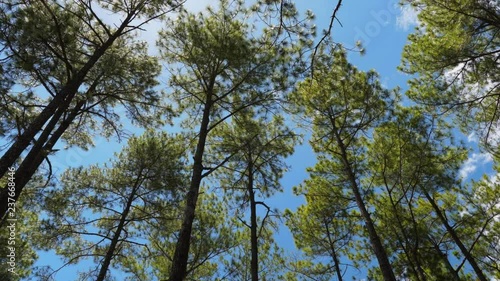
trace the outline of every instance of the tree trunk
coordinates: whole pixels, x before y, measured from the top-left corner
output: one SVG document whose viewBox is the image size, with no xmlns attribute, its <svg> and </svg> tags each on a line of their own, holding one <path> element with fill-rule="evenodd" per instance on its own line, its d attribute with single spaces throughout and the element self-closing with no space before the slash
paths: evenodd
<svg viewBox="0 0 500 281">
<path fill-rule="evenodd" d="M 335 265 L 335 268 L 337 275 L 338 280 L 341 281 L 343 280 L 342 275 L 338 258 L 335 252 L 335 250 L 332 251 L 334 252 L 332 252 Z"/>
<path fill-rule="evenodd" d="M 460 278 L 457 271 L 454 269 L 445 253 L 443 253 L 437 244 L 429 237 L 429 240 L 431 244 L 432 244 L 438 255 L 443 261 L 444 262 L 447 269 L 452 277 L 451 276 L 451 280 L 456 281 L 460 281 Z"/>
<path fill-rule="evenodd" d="M 398 228 L 401 232 L 402 238 L 401 238 L 396 229 L 395 234 L 400 246 L 403 250 L 404 254 L 411 269 L 416 278 L 416 281 L 426 281 L 427 278 L 423 270 L 419 261 L 418 252 L 418 232 L 414 232 L 417 237 L 415 237 L 415 243 L 416 244 L 412 245 L 408 236 L 399 211 L 397 207 L 399 200 L 394 201 L 391 190 L 384 173 L 384 185 L 390 201 L 392 210 L 396 219 Z M 408 202 L 409 211 L 412 212 L 410 202 Z M 415 224 L 414 218 L 412 214 L 412 222 Z M 413 231 L 416 231 L 414 227 Z"/>
<path fill-rule="evenodd" d="M 65 84 L 60 93 L 56 95 L 21 135 L 19 135 L 15 141 L 0 159 L 0 179 L 4 176 L 8 169 L 13 166 L 22 153 L 29 147 L 30 143 L 41 130 L 46 122 L 51 119 L 46 129 L 50 127 L 52 123 L 57 123 L 62 115 L 69 107 L 85 78 L 88 73 L 122 33 L 132 19 L 134 14 L 129 14 L 114 34 L 109 37 L 107 41 L 102 44 L 100 48 L 96 50 L 86 63 L 76 74 L 72 79 Z M 55 143 L 69 126 L 74 118 L 66 125 L 67 118 L 59 128 L 63 130 L 52 135 L 59 135 L 52 144 L 46 144 L 43 150 L 39 146 L 35 149 L 33 147 L 27 155 L 37 159 L 31 163 L 26 164 L 28 172 L 22 171 L 21 165 L 16 172 L 15 200 L 17 201 L 23 188 L 42 162 L 45 156 L 42 155 L 44 150 L 48 151 L 51 150 Z M 0 192 L 0 212 L 1 224 L 3 223 L 7 210 L 7 203 L 8 199 L 6 189 Z M 51 133 L 51 130 L 41 132 L 42 134 Z"/>
<path fill-rule="evenodd" d="M 24 187 L 29 181 L 35 173 L 47 155 L 45 154 L 52 150 L 54 146 L 63 134 L 71 124 L 78 114 L 80 109 L 85 103 L 85 101 L 80 101 L 70 113 L 68 117 L 64 120 L 54 132 L 48 141 L 44 145 L 30 151 L 17 170 L 14 176 L 15 192 L 14 200 L 17 201 Z M 0 192 L 0 215 L 1 221 L 0 226 L 4 222 L 7 215 L 7 203 L 9 199 L 7 188 L 3 188 Z M 42 144 L 53 129 L 53 127 L 49 128 L 46 128 L 38 140 L 37 145 Z"/>
<path fill-rule="evenodd" d="M 130 14 L 124 21 L 115 33 L 110 36 L 107 41 L 102 44 L 92 55 L 83 67 L 62 87 L 61 91 L 57 94 L 34 120 L 30 124 L 27 129 L 22 132 L 0 159 L 0 178 L 4 176 L 8 169 L 14 165 L 16 161 L 27 148 L 35 137 L 42 129 L 44 124 L 50 119 L 55 117 L 54 115 L 58 109 L 65 111 L 68 109 L 71 102 L 77 93 L 79 88 L 83 83 L 88 73 L 122 33 L 132 18 Z M 58 116 L 55 121 L 60 121 Z"/>
<path fill-rule="evenodd" d="M 248 170 L 249 174 L 248 177 L 247 190 L 249 194 L 251 215 L 250 218 L 251 242 L 251 281 L 259 281 L 258 274 L 259 271 L 258 266 L 258 248 L 257 225 L 257 217 L 256 210 L 255 193 L 253 183 L 253 164 L 251 158 L 248 164 Z"/>
<path fill-rule="evenodd" d="M 202 120 L 199 133 L 198 141 L 194 157 L 193 170 L 189 190 L 186 197 L 186 202 L 181 229 L 179 235 L 174 254 L 169 279 L 171 281 L 182 281 L 186 276 L 192 228 L 195 217 L 195 212 L 203 170 L 203 156 L 205 148 L 206 139 L 208 134 L 208 129 L 210 118 L 210 113 L 212 105 L 211 95 L 207 95 L 207 100 L 204 108 Z"/>
<path fill-rule="evenodd" d="M 120 239 L 121 233 L 127 220 L 128 215 L 133 202 L 135 198 L 134 198 L 142 180 L 141 175 L 142 171 L 137 178 L 131 193 L 128 198 L 124 209 L 121 215 L 119 223 L 106 253 L 106 255 L 101 267 L 96 281 L 104 281 L 112 259 L 114 257 L 116 248 Z"/>
<path fill-rule="evenodd" d="M 422 188 L 424 195 L 432 206 L 438 217 L 460 250 L 473 269 L 477 276 L 480 281 L 489 281 L 487 279 L 474 258 L 458 236 L 454 228 L 450 226 L 447 219 L 441 211 L 439 207 L 434 200 L 430 195 L 425 188 Z"/>
<path fill-rule="evenodd" d="M 334 241 L 331 236 L 330 230 L 329 229 L 329 225 L 327 221 L 324 221 L 326 232 L 328 238 L 328 242 L 330 247 L 331 255 L 333 259 L 336 273 L 337 275 L 338 281 L 342 281 L 343 280 L 339 262 L 336 250 L 335 249 Z"/>
<path fill-rule="evenodd" d="M 378 261 L 381 272 L 385 281 L 396 281 L 394 273 L 386 252 L 376 231 L 374 224 L 362 198 L 358 184 L 356 180 L 356 176 L 349 161 L 349 159 L 345 145 L 334 122 L 332 122 L 333 130 L 337 144 L 340 149 L 340 153 L 345 171 L 349 180 L 358 208 L 365 222 L 366 229 L 368 230 L 369 238 L 375 255 Z"/>
<path fill-rule="evenodd" d="M 25 131 L 23 131 L 21 135 L 17 136 L 15 141 L 3 155 L 0 160 L 0 178 L 5 174 L 9 167 L 12 167 L 16 161 L 27 148 L 32 140 L 34 140 L 37 133 L 41 131 L 44 124 L 51 118 L 51 123 L 55 122 L 57 123 L 62 114 L 67 108 L 78 90 L 79 87 L 83 81 L 83 79 L 80 81 L 71 81 L 62 89 L 60 93 L 56 95 L 36 118 L 31 123 Z M 46 126 L 49 127 L 50 123 Z"/>
</svg>

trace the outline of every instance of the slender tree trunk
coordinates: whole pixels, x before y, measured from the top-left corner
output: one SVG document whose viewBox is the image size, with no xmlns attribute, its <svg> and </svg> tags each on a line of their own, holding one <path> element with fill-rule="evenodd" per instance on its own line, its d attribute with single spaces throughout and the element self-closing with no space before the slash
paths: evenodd
<svg viewBox="0 0 500 281">
<path fill-rule="evenodd" d="M 257 217 L 256 210 L 255 193 L 253 181 L 253 164 L 251 158 L 248 164 L 248 170 L 249 174 L 248 177 L 247 190 L 249 194 L 251 215 L 250 218 L 251 242 L 251 281 L 259 281 L 258 274 L 259 270 L 258 265 L 258 248 L 257 225 Z"/>
<path fill-rule="evenodd" d="M 198 141 L 194 157 L 193 170 L 189 190 L 186 197 L 186 205 L 184 211 L 183 220 L 172 262 L 172 265 L 169 278 L 170 281 L 182 281 L 186 277 L 187 269 L 187 264 L 189 253 L 192 227 L 195 217 L 195 211 L 201 183 L 203 170 L 203 157 L 210 119 L 210 113 L 212 106 L 212 95 L 208 94 L 205 104 L 199 134 Z"/>
<path fill-rule="evenodd" d="M 429 238 L 430 243 L 432 244 L 438 255 L 443 261 L 444 262 L 446 267 L 450 274 L 453 281 L 460 281 L 460 278 L 457 271 L 456 272 L 447 257 L 446 254 L 443 253 L 439 247 L 433 240 Z"/>
<path fill-rule="evenodd" d="M 395 234 L 404 253 L 411 270 L 417 279 L 417 281 L 426 281 L 427 279 L 421 266 L 418 259 L 418 251 L 417 253 L 418 245 L 418 239 L 415 240 L 417 244 L 414 248 L 411 244 L 407 234 L 401 218 L 400 213 L 397 207 L 397 203 L 394 200 L 391 190 L 384 174 L 384 183 L 386 191 L 389 196 L 389 198 L 394 215 L 398 224 L 398 227 L 401 232 L 402 238 L 400 236 L 396 230 L 396 234 Z M 412 252 L 407 248 L 411 246 Z"/>
<path fill-rule="evenodd" d="M 337 275 L 338 280 L 341 281 L 343 280 L 342 275 L 338 258 L 336 253 L 334 249 L 333 252 L 332 252 L 335 265 L 334 264 Z"/>
<path fill-rule="evenodd" d="M 337 275 L 338 281 L 342 281 L 343 280 L 339 262 L 337 254 L 335 248 L 334 244 L 334 240 L 332 239 L 331 234 L 329 230 L 329 225 L 327 221 L 324 221 L 326 231 L 330 248 L 331 254 L 334 262 L 335 270 Z"/>
<path fill-rule="evenodd" d="M 359 210 L 365 222 L 365 224 L 374 253 L 378 261 L 381 272 L 385 281 L 396 281 L 394 273 L 386 252 L 378 235 L 373 222 L 364 202 L 360 192 L 360 189 L 356 180 L 356 175 L 355 175 L 349 159 L 345 145 L 334 122 L 332 122 L 334 135 L 338 146 L 340 150 L 340 154 L 346 174 L 348 178 Z"/>
<path fill-rule="evenodd" d="M 459 238 L 454 228 L 450 226 L 447 219 L 444 215 L 439 207 L 434 200 L 427 191 L 423 188 L 424 195 L 432 206 L 438 217 L 460 250 L 473 269 L 477 276 L 480 281 L 488 281 L 475 259 Z"/>
<path fill-rule="evenodd" d="M 36 150 L 31 150 L 21 164 L 14 175 L 15 191 L 14 201 L 18 199 L 24 187 L 29 181 L 35 173 L 47 155 L 48 152 L 52 150 L 54 146 L 76 117 L 86 101 L 80 101 L 63 122 L 59 126 L 45 144 Z M 7 203 L 9 198 L 6 187 L 0 191 L 0 211 L 1 225 L 7 216 Z M 37 144 L 43 144 L 50 133 L 53 129 L 53 127 L 47 128 L 42 133 Z"/>
<path fill-rule="evenodd" d="M 422 267 L 421 259 L 418 252 L 419 251 L 420 243 L 420 238 L 418 230 L 417 223 L 415 219 L 410 201 L 408 201 L 408 206 L 411 216 L 412 220 L 413 230 L 415 233 L 415 241 L 413 245 L 411 245 L 411 253 L 415 260 L 415 264 L 417 268 L 417 270 L 421 277 L 421 280 L 425 281 L 427 280 L 427 276 L 425 272 Z"/>
<path fill-rule="evenodd" d="M 104 281 L 112 259 L 114 258 L 116 248 L 120 239 L 120 237 L 124 227 L 133 202 L 135 198 L 134 198 L 142 180 L 140 175 L 139 175 L 130 194 L 128 198 L 124 209 L 121 215 L 119 223 L 107 251 L 96 281 Z"/>
<path fill-rule="evenodd" d="M 415 245 L 411 245 L 411 254 L 415 261 L 415 265 L 416 269 L 413 269 L 416 271 L 416 275 L 419 280 L 426 281 L 427 279 L 425 272 L 422 267 L 419 256 L 418 255 L 418 240 Z M 410 257 L 407 258 L 410 259 Z"/>
</svg>

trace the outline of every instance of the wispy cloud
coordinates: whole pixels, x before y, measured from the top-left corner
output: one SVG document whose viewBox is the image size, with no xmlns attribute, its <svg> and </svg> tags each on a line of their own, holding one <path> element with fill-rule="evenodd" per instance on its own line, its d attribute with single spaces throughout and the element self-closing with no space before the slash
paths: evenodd
<svg viewBox="0 0 500 281">
<path fill-rule="evenodd" d="M 470 143 L 476 143 L 478 142 L 478 138 L 475 132 L 470 133 L 467 137 L 467 141 Z"/>
<path fill-rule="evenodd" d="M 398 27 L 399 28 L 405 30 L 405 31 L 411 29 L 409 28 L 415 26 L 419 25 L 418 16 L 418 11 L 410 5 L 404 5 L 400 7 L 401 13 L 397 16 L 396 23 Z"/>
<path fill-rule="evenodd" d="M 473 153 L 464 163 L 459 171 L 459 173 L 462 179 L 465 179 L 471 175 L 476 170 L 478 166 L 486 164 L 492 161 L 492 158 L 490 154 L 486 153 Z"/>
<path fill-rule="evenodd" d="M 212 0 L 199 0 L 193 1 L 195 0 L 187 0 L 184 6 L 188 11 L 193 12 L 200 12 L 206 9 L 208 7 L 206 6 L 218 7 L 219 3 L 218 1 Z"/>
</svg>

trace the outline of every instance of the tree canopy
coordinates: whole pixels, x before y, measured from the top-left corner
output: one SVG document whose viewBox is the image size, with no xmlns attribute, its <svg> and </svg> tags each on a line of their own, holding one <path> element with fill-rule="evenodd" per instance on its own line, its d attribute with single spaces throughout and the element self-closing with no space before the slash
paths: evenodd
<svg viewBox="0 0 500 281">
<path fill-rule="evenodd" d="M 305 3 L 281 0 L 221 1 L 196 13 L 187 1 L 129 0 L 30 1 L 0 0 L 0 207 L 0 280 L 120 280 L 163 281 L 354 280 L 483 281 L 500 279 L 500 194 L 498 138 L 499 120 L 499 48 L 500 6 L 493 0 L 404 0 L 400 4 L 419 18 L 403 49 L 399 70 L 407 74 L 408 84 L 392 85 L 380 71 L 358 66 L 356 47 L 337 40 L 335 29 L 344 27 L 343 1 L 335 1 L 327 21 L 317 21 Z M 85 163 L 54 170 L 52 161 L 72 151 L 108 149 L 119 151 L 104 160 L 85 159 Z M 144 35 L 152 36 L 151 25 L 159 26 L 155 47 L 142 40 Z M 314 164 L 298 171 L 297 162 L 310 163 Z M 323 32 L 317 35 L 316 24 L 323 25 Z M 490 167 L 475 170 L 478 164 Z"/>
</svg>

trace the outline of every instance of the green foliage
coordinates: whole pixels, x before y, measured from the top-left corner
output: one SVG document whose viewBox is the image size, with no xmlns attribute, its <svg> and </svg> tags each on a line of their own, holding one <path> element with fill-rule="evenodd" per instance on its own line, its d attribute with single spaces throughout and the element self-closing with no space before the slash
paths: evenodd
<svg viewBox="0 0 500 281">
<path fill-rule="evenodd" d="M 367 262 L 372 261 L 371 251 L 382 251 L 355 242 L 368 235 L 361 223 L 373 225 L 366 204 L 376 191 L 376 187 L 371 183 L 369 168 L 366 158 L 366 137 L 370 136 L 376 126 L 385 120 L 397 95 L 396 91 L 389 91 L 382 88 L 375 71 L 363 72 L 359 71 L 347 61 L 345 51 L 341 48 L 321 49 L 316 58 L 314 76 L 300 83 L 291 97 L 291 102 L 297 105 L 296 111 L 304 114 L 306 127 L 312 125 L 312 136 L 310 143 L 317 156 L 318 161 L 314 167 L 309 169 L 310 179 L 305 181 L 304 185 L 295 190 L 297 194 L 306 195 L 307 204 L 299 208 L 296 213 L 289 212 L 289 224 L 294 235 L 298 247 L 303 249 L 306 255 L 316 258 L 328 257 L 331 266 L 323 273 L 334 274 L 341 278 L 342 273 L 340 262 L 348 255 L 357 267 L 362 259 Z M 311 267 L 323 267 L 321 262 L 300 270 L 311 273 Z M 355 247 L 357 251 L 348 251 L 349 247 Z"/>
<path fill-rule="evenodd" d="M 259 235 L 259 280 L 276 281 L 285 280 L 284 275 L 287 270 L 285 269 L 287 257 L 284 250 L 277 242 L 274 238 L 278 221 L 273 218 L 267 218 L 265 223 L 261 228 Z M 237 221 L 237 229 L 233 230 L 231 235 L 235 237 L 237 242 L 233 248 L 229 251 L 227 255 L 221 258 L 220 265 L 221 274 L 209 280 L 251 280 L 251 256 L 250 233 L 247 226 L 240 221 Z"/>
<path fill-rule="evenodd" d="M 41 222 L 36 242 L 40 249 L 53 249 L 69 264 L 75 264 L 84 259 L 93 258 L 97 266 L 84 273 L 79 278 L 96 275 L 112 240 L 117 231 L 120 221 L 125 221 L 124 228 L 120 233 L 116 251 L 112 256 L 121 257 L 114 260 L 113 265 L 126 271 L 137 272 L 137 263 L 133 254 L 138 248 L 147 247 L 147 238 L 139 226 L 156 219 L 163 214 L 168 217 L 170 212 L 175 212 L 176 202 L 182 200 L 182 193 L 186 180 L 183 155 L 184 151 L 182 136 L 169 136 L 164 133 L 155 133 L 148 131 L 143 136 L 130 138 L 127 147 L 122 150 L 110 164 L 103 167 L 77 168 L 69 169 L 61 178 L 63 185 L 43 191 L 43 210 L 48 215 Z"/>
<path fill-rule="evenodd" d="M 249 110 L 243 110 L 232 117 L 231 122 L 222 124 L 216 128 L 210 141 L 210 148 L 209 152 L 215 159 L 207 158 L 207 165 L 217 165 L 216 159 L 227 157 L 223 166 L 215 172 L 215 176 L 226 193 L 236 195 L 236 204 L 241 204 L 248 201 L 248 194 L 242 197 L 240 193 L 248 193 L 244 190 L 250 173 L 253 175 L 253 187 L 262 197 L 267 198 L 277 192 L 281 192 L 282 188 L 279 181 L 287 170 L 287 166 L 284 159 L 292 154 L 295 146 L 299 140 L 299 136 L 286 126 L 283 117 L 279 115 L 268 116 L 264 115 L 258 115 Z"/>
<path fill-rule="evenodd" d="M 37 173 L 18 205 L 16 237 L 17 276 L 9 276 L 4 266 L 0 272 L 0 280 L 42 279 L 52 280 L 59 268 L 31 268 L 36 260 L 35 250 L 54 250 L 66 265 L 92 264 L 74 276 L 78 280 L 95 279 L 104 268 L 105 280 L 113 280 L 117 271 L 126 275 L 126 280 L 167 280 L 182 264 L 177 257 L 187 257 L 187 270 L 176 275 L 187 280 L 252 280 L 256 254 L 260 280 L 344 280 L 344 274 L 366 268 L 368 280 L 394 280 L 387 272 L 393 273 L 397 280 L 476 280 L 481 270 L 489 278 L 500 278 L 500 211 L 498 175 L 486 176 L 469 184 L 459 178 L 459 169 L 467 158 L 467 149 L 455 141 L 452 124 L 481 132 L 485 144 L 495 152 L 497 145 L 499 78 L 499 9 L 493 1 L 457 0 L 404 0 L 418 10 L 421 24 L 411 36 L 403 54 L 402 70 L 414 75 L 407 95 L 420 106 L 402 106 L 398 90 L 384 89 L 375 70 L 360 71 L 348 61 L 346 49 L 328 39 L 318 48 L 311 73 L 306 55 L 314 45 L 315 30 L 310 11 L 301 20 L 297 8 L 289 1 L 268 0 L 252 2 L 220 0 L 218 8 L 194 14 L 182 9 L 182 1 L 143 0 L 139 1 L 39 1 L 7 0 L 0 3 L 0 137 L 5 141 L 16 141 L 54 100 L 60 98 L 15 160 L 37 142 L 41 142 L 40 155 L 45 156 L 51 149 L 49 138 L 59 141 L 55 129 L 65 129 L 62 138 L 69 146 L 90 147 L 97 132 L 106 137 L 126 135 L 120 119 L 127 115 L 134 125 L 151 128 L 144 135 L 130 138 L 126 147 L 107 164 L 68 169 L 59 179 L 43 182 Z M 280 181 L 288 168 L 286 160 L 301 139 L 281 114 L 289 109 L 309 132 L 317 163 L 308 169 L 309 177 L 293 191 L 306 199 L 296 210 L 286 210 L 283 216 L 264 201 L 284 191 Z M 162 70 L 158 59 L 147 54 L 147 44 L 133 39 L 145 24 L 157 18 L 165 21 L 157 44 L 170 76 L 168 90 L 160 90 L 157 78 Z M 292 234 L 300 254 L 290 258 L 274 239 L 283 217 Z M 177 115 L 182 117 L 183 134 L 173 135 L 154 131 Z M 8 244 L 9 228 L 1 227 L 0 245 Z M 115 25 L 98 15 L 110 13 L 122 19 Z M 0 261 L 5 264 L 8 247 L 0 249 Z M 164 16 L 175 9 L 176 17 Z M 179 247 L 181 239 L 189 247 Z"/>
<path fill-rule="evenodd" d="M 72 87 L 78 92 L 69 107 L 61 109 L 69 113 L 74 107 L 79 114 L 63 138 L 71 145 L 77 145 L 86 148 L 91 145 L 95 132 L 101 132 L 103 136 L 109 137 L 113 134 L 123 135 L 120 120 L 121 115 L 127 115 L 135 123 L 144 126 L 155 126 L 164 124 L 164 117 L 170 114 L 170 108 L 166 105 L 163 93 L 152 89 L 159 84 L 156 80 L 161 68 L 157 60 L 147 54 L 146 44 L 133 40 L 135 27 L 130 26 L 124 30 L 111 24 L 105 24 L 95 11 L 100 4 L 109 5 L 109 1 L 99 1 L 89 4 L 83 2 L 65 1 L 56 3 L 40 1 L 29 3 L 22 1 L 4 1 L 0 7 L 1 34 L 0 41 L 3 50 L 2 63 L 8 66 L 10 83 L 17 86 L 7 92 L 1 104 L 9 114 L 4 122 L 9 122 L 8 128 L 15 129 L 16 135 L 26 128 L 53 98 L 62 95 Z M 156 17 L 151 14 L 152 9 L 157 9 L 156 14 L 169 7 L 167 3 L 160 4 L 161 1 L 145 1 L 141 4 L 116 1 L 114 10 L 127 17 Z M 117 8 L 118 6 L 129 5 L 130 7 Z M 83 105 L 78 106 L 80 101 L 84 101 Z"/>
<path fill-rule="evenodd" d="M 220 259 L 239 243 L 239 234 L 236 228 L 236 222 L 231 220 L 227 215 L 228 211 L 221 198 L 213 193 L 203 190 L 198 201 L 197 218 L 194 223 L 193 228 L 186 280 L 214 280 L 221 270 Z M 143 230 L 147 235 L 152 247 L 141 253 L 142 259 L 150 261 L 154 275 L 160 280 L 162 280 L 169 276 L 169 272 L 175 246 L 177 234 L 177 230 L 180 226 L 182 211 L 181 204 L 169 214 L 164 213 L 155 221 L 143 228 Z"/>
<path fill-rule="evenodd" d="M 450 111 L 458 117 L 456 124 L 464 129 L 475 128 L 483 138 L 483 143 L 492 145 L 495 149 L 497 140 L 494 133 L 499 124 L 497 99 L 499 88 L 500 74 L 498 64 L 498 54 L 500 50 L 500 38 L 499 33 L 500 25 L 498 4 L 493 1 L 458 0 L 448 1 L 423 0 L 412 0 L 403 2 L 410 3 L 419 13 L 418 17 L 421 25 L 409 38 L 410 43 L 404 48 L 402 69 L 406 72 L 420 75 L 411 81 L 412 88 L 408 94 L 412 99 L 432 107 L 430 110 Z"/>
<path fill-rule="evenodd" d="M 484 268 L 495 278 L 499 278 L 500 274 L 500 250 L 499 246 L 500 236 L 500 221 L 499 217 L 500 211 L 500 206 L 498 174 L 498 163 L 494 175 L 490 177 L 485 175 L 482 179 L 473 182 L 471 190 L 464 195 L 466 204 L 464 206 L 461 217 L 464 222 L 465 233 L 474 239 L 475 243 L 474 253 L 481 261 L 485 265 Z"/>
<path fill-rule="evenodd" d="M 276 227 L 276 221 L 272 219 L 278 215 L 276 210 L 272 210 L 263 200 L 283 190 L 279 181 L 287 169 L 284 159 L 292 154 L 299 137 L 285 125 L 283 117 L 279 115 L 268 116 L 263 114 L 259 115 L 249 109 L 245 109 L 232 116 L 230 123 L 224 123 L 215 128 L 210 142 L 209 153 L 214 159 L 207 157 L 207 163 L 225 157 L 223 164 L 214 173 L 214 181 L 224 192 L 224 200 L 228 206 L 234 206 L 234 218 L 240 221 L 239 226 L 241 235 L 237 235 L 239 245 L 230 251 L 231 259 L 223 260 L 227 276 L 233 280 L 252 280 L 252 275 L 258 274 L 262 279 L 265 275 L 266 280 L 281 280 L 284 265 L 283 252 L 275 242 L 273 238 L 273 231 Z M 257 253 L 258 272 L 251 272 L 251 254 L 253 250 Z M 252 211 L 261 216 L 252 221 Z M 252 241 L 251 230 L 255 231 L 255 240 Z"/>
<path fill-rule="evenodd" d="M 440 203 L 440 207 L 451 215 L 459 210 L 456 205 L 458 201 L 456 194 L 459 187 L 456 174 L 460 165 L 465 158 L 467 152 L 461 147 L 453 144 L 450 130 L 443 121 L 428 115 L 419 108 L 403 107 L 398 106 L 391 120 L 375 129 L 373 141 L 367 144 L 368 150 L 369 167 L 373 174 L 372 181 L 374 185 L 382 186 L 384 192 L 377 196 L 374 203 L 377 207 L 375 213 L 378 220 L 380 229 L 384 229 L 383 236 L 391 250 L 395 254 L 393 264 L 397 275 L 417 280 L 454 280 L 456 277 L 450 261 L 452 253 L 456 249 L 444 230 L 424 194 L 429 193 Z"/>
<path fill-rule="evenodd" d="M 396 91 L 390 91 L 383 89 L 378 80 L 378 75 L 375 71 L 361 72 L 347 61 L 345 50 L 341 47 L 332 47 L 317 54 L 315 66 L 317 75 L 300 83 L 291 98 L 291 103 L 299 105 L 298 110 L 303 112 L 312 122 L 313 136 L 312 146 L 315 151 L 321 153 L 330 149 L 334 149 L 333 138 L 333 130 L 340 130 L 342 139 L 352 147 L 359 146 L 359 136 L 367 133 L 390 112 L 390 107 L 396 95 Z"/>
<path fill-rule="evenodd" d="M 23 280 L 29 277 L 33 271 L 33 265 L 38 257 L 32 245 L 32 238 L 31 233 L 35 232 L 37 220 L 37 214 L 25 208 L 25 205 L 18 201 L 15 206 L 16 210 L 13 217 L 9 217 L 14 220 L 4 222 L 0 230 L 0 262 L 2 265 L 0 272 L 0 280 L 13 281 Z M 11 260 L 12 255 L 16 256 Z"/>
<path fill-rule="evenodd" d="M 296 195 L 304 195 L 306 199 L 306 204 L 300 207 L 294 212 L 287 210 L 285 214 L 287 225 L 290 229 L 294 237 L 296 246 L 304 252 L 306 259 L 292 262 L 295 271 L 307 276 L 314 276 L 318 278 L 330 276 L 327 280 L 337 275 L 337 265 L 340 272 L 345 272 L 349 265 L 343 258 L 351 255 L 352 249 L 361 246 L 352 238 L 360 234 L 360 218 L 352 208 L 356 207 L 349 196 L 349 192 L 333 185 L 326 178 L 319 176 L 313 176 L 295 190 Z"/>
<path fill-rule="evenodd" d="M 208 9 L 205 13 L 192 14 L 182 10 L 176 19 L 166 21 L 167 28 L 161 32 L 158 44 L 163 58 L 170 63 L 169 70 L 171 74 L 170 85 L 173 89 L 173 95 L 182 110 L 192 116 L 197 116 L 202 110 L 201 105 L 210 105 L 210 117 L 213 123 L 218 124 L 218 120 L 249 106 L 263 106 L 261 110 L 276 107 L 275 103 L 295 82 L 294 78 L 302 71 L 301 65 L 304 61 L 300 52 L 306 45 L 302 42 L 293 42 L 294 37 L 286 36 L 276 30 L 273 26 L 262 28 L 251 23 L 256 16 L 241 3 L 236 1 L 230 3 L 221 1 L 217 10 Z M 301 25 L 304 37 L 313 33 L 313 27 Z M 289 21 L 298 16 L 294 13 L 286 16 Z M 186 122 L 188 127 L 193 126 L 193 122 Z M 255 31 L 259 27 L 259 32 Z"/>
<path fill-rule="evenodd" d="M 197 200 L 202 180 L 230 160 L 234 156 L 223 151 L 217 151 L 217 155 L 209 155 L 211 137 L 220 126 L 247 110 L 260 114 L 269 114 L 279 106 L 278 102 L 295 82 L 294 78 L 303 71 L 302 47 L 313 42 L 294 41 L 297 36 L 291 29 L 286 35 L 281 26 L 282 20 L 294 22 L 304 29 L 303 34 L 310 34 L 313 29 L 297 20 L 297 13 L 292 10 L 275 20 L 281 27 L 270 25 L 259 26 L 253 22 L 259 15 L 263 6 L 272 6 L 276 3 L 262 4 L 248 8 L 240 1 L 220 1 L 219 8 L 215 10 L 208 8 L 206 12 L 195 15 L 182 10 L 176 19 L 167 20 L 165 29 L 161 32 L 158 44 L 163 58 L 169 63 L 170 85 L 179 108 L 187 117 L 182 124 L 185 129 L 197 129 L 194 145 L 192 176 L 182 223 L 172 263 L 169 279 L 182 279 L 186 274 L 186 265 L 187 255 L 190 245 L 192 227 L 196 219 Z M 261 173 L 255 179 L 263 180 L 262 187 L 267 185 L 267 181 L 273 184 L 283 171 L 263 172 L 251 169 L 251 173 Z M 249 133 L 253 133 L 255 124 L 249 124 Z M 291 151 L 287 147 L 282 154 L 288 155 Z M 267 155 L 278 158 L 273 155 L 273 149 Z M 262 175 L 269 175 L 273 178 L 268 179 Z M 263 192 L 272 191 L 272 186 Z M 262 171 L 269 169 L 263 165 Z M 239 141 L 249 142 L 248 138 Z M 233 146 L 226 149 L 234 150 Z M 258 141 L 253 146 L 260 145 Z M 246 137 L 250 135 L 241 134 Z"/>
</svg>

